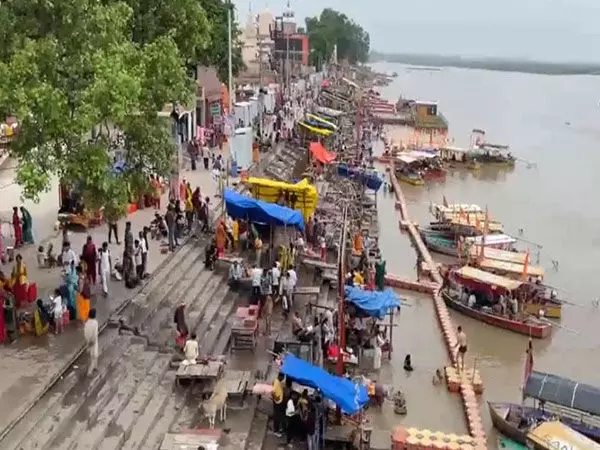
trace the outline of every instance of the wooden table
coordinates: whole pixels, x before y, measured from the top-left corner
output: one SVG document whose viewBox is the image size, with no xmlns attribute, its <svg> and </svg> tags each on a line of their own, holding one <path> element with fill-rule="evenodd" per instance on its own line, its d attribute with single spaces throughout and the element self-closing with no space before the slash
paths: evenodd
<svg viewBox="0 0 600 450">
<path fill-rule="evenodd" d="M 224 364 L 218 361 L 210 361 L 206 364 L 186 364 L 188 365 L 181 364 L 178 369 L 176 375 L 176 382 L 179 386 L 182 380 L 197 381 L 203 381 L 216 379 L 220 376 L 223 370 Z"/>
</svg>

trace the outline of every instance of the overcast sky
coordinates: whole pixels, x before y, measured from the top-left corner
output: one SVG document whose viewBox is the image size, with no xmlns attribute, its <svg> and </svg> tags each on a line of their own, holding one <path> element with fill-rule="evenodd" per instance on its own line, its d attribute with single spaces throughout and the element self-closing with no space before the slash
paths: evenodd
<svg viewBox="0 0 600 450">
<path fill-rule="evenodd" d="M 388 52 L 432 53 L 448 55 L 509 57 L 556 61 L 600 61 L 600 0 L 456 0 L 452 1 L 444 0 L 329 0 L 324 3 L 306 0 L 291 0 L 291 5 L 302 25 L 306 16 L 318 15 L 324 7 L 330 7 L 346 14 L 355 20 L 369 32 L 373 49 Z M 287 0 L 234 0 L 244 24 L 251 4 L 255 13 L 267 7 L 274 13 L 282 12 Z"/>
</svg>

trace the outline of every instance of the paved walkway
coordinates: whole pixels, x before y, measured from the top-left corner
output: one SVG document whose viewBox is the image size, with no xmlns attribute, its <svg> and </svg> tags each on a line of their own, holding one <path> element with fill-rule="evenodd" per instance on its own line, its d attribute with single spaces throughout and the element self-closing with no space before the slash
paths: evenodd
<svg viewBox="0 0 600 450">
<path fill-rule="evenodd" d="M 82 351 L 82 324 L 70 324 L 63 334 L 40 337 L 24 337 L 10 345 L 0 347 L 0 432 L 0 441 L 6 433 L 31 407 L 50 386 L 55 382 Z M 100 297 L 95 300 L 99 322 L 103 328 L 112 314 L 121 309 L 140 291 L 141 287 L 132 290 L 126 289 L 123 283 L 113 282 L 109 285 L 110 295 L 107 299 Z M 37 268 L 36 259 L 36 244 L 22 249 L 21 253 L 28 268 L 29 279 L 38 283 L 40 295 L 44 295 L 57 285 L 60 275 L 60 269 L 45 270 Z M 191 184 L 193 188 L 200 186 L 203 196 L 210 196 L 215 205 L 220 202 L 214 198 L 217 190 L 217 186 L 210 173 L 200 168 L 196 171 L 184 171 L 183 175 Z M 143 209 L 131 215 L 119 223 L 119 232 L 123 233 L 125 221 L 131 221 L 134 235 L 145 225 L 149 224 L 154 214 L 155 209 Z M 150 273 L 156 271 L 166 258 L 159 251 L 160 242 L 155 240 L 150 243 L 148 267 Z M 107 230 L 106 225 L 88 230 L 97 245 L 107 239 Z M 88 235 L 84 233 L 72 233 L 70 239 L 75 250 L 82 247 Z M 42 241 L 55 243 L 55 248 L 59 249 L 62 238 L 59 233 L 50 234 Z M 121 258 L 122 248 L 113 243 L 110 250 Z M 167 205 L 165 193 L 162 205 Z"/>
</svg>

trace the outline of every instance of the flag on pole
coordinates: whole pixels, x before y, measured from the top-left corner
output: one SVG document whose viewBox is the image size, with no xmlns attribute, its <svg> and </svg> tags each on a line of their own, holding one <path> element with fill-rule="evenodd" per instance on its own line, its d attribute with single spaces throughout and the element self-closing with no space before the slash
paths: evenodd
<svg viewBox="0 0 600 450">
<path fill-rule="evenodd" d="M 443 206 L 447 208 L 449 207 L 449 205 L 445 196 L 444 194 L 443 199 Z"/>
<path fill-rule="evenodd" d="M 527 281 L 529 263 L 530 257 L 530 250 L 528 249 L 526 253 L 526 254 L 523 265 L 523 270 L 521 275 L 522 281 Z"/>
</svg>

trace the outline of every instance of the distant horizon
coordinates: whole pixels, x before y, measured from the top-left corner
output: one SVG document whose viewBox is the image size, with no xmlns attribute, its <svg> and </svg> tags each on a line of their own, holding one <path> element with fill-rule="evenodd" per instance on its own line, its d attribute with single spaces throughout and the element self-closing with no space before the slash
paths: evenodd
<svg viewBox="0 0 600 450">
<path fill-rule="evenodd" d="M 464 68 L 526 73 L 552 75 L 600 75 L 600 63 L 588 62 L 569 62 L 547 61 L 523 58 L 490 56 L 486 57 L 468 57 L 457 55 L 447 55 L 428 53 L 399 53 L 371 51 L 369 62 L 383 62 L 403 64 L 415 66 L 448 67 Z"/>
<path fill-rule="evenodd" d="M 458 59 L 466 61 L 487 61 L 510 62 L 518 62 L 563 65 L 583 65 L 600 67 L 600 61 L 586 60 L 552 59 L 519 56 L 499 56 L 480 54 L 466 54 L 454 53 L 432 52 L 400 51 L 382 51 L 372 48 L 370 54 L 380 57 L 426 57 L 448 59 Z"/>
</svg>

